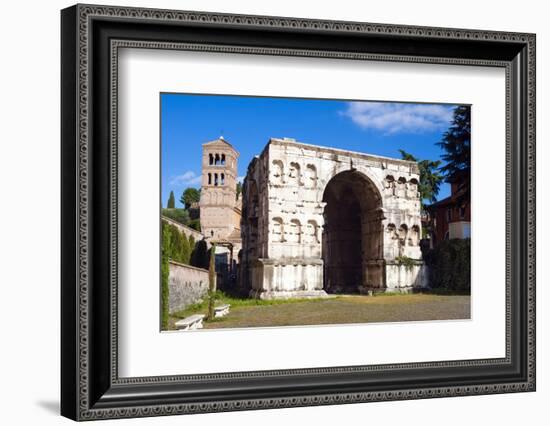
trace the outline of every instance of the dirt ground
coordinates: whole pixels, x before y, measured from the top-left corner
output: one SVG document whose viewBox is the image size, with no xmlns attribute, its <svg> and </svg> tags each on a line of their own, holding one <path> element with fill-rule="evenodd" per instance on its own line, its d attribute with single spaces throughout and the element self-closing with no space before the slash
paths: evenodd
<svg viewBox="0 0 550 426">
<path fill-rule="evenodd" d="M 204 322 L 204 329 L 222 328 L 269 327 L 305 325 L 388 322 L 464 319 L 470 319 L 470 296 L 458 295 L 406 294 L 400 295 L 365 296 L 340 296 L 336 298 L 298 301 L 294 300 L 290 303 L 280 303 L 269 305 L 243 305 L 232 306 L 229 315 L 219 319 Z"/>
</svg>

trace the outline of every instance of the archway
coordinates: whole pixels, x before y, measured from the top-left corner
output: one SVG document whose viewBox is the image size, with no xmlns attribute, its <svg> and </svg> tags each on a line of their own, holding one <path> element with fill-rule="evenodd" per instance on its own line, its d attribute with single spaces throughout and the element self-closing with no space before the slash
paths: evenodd
<svg viewBox="0 0 550 426">
<path fill-rule="evenodd" d="M 380 194 L 372 181 L 362 173 L 354 170 L 339 173 L 330 180 L 325 188 L 322 199 L 326 203 L 324 211 L 324 225 L 322 243 L 322 255 L 324 263 L 324 290 L 330 293 L 354 293 L 366 291 L 370 289 L 384 287 L 383 250 L 382 203 Z"/>
</svg>

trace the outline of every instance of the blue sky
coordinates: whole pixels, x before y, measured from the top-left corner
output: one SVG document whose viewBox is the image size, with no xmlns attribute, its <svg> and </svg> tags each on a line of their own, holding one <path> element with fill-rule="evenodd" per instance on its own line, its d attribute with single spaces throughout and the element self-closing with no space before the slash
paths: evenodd
<svg viewBox="0 0 550 426">
<path fill-rule="evenodd" d="M 403 149 L 420 159 L 440 160 L 442 149 L 435 145 L 449 125 L 455 105 L 373 102 L 352 102 L 336 100 L 324 100 L 230 96 L 174 94 L 161 94 L 162 205 L 165 206 L 171 189 L 176 197 L 176 207 L 181 207 L 179 199 L 184 189 L 190 186 L 200 188 L 201 145 L 222 135 L 239 151 L 238 171 L 239 177 L 244 177 L 248 164 L 254 156 L 260 153 L 271 137 L 289 137 L 301 142 L 399 158 L 399 149 Z M 438 199 L 444 198 L 450 194 L 449 184 L 442 184 Z"/>
</svg>

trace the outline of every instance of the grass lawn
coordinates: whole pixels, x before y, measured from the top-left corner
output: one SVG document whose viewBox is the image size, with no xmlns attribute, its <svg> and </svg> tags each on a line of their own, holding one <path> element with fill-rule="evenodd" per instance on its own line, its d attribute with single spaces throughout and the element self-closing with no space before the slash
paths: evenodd
<svg viewBox="0 0 550 426">
<path fill-rule="evenodd" d="M 470 319 L 470 295 L 407 294 L 384 294 L 375 296 L 349 295 L 318 299 L 261 300 L 253 299 L 241 299 L 222 296 L 217 300 L 216 305 L 229 303 L 231 306 L 229 315 L 210 321 L 204 321 L 204 329 L 306 325 L 381 322 L 464 319 Z M 175 329 L 175 322 L 190 315 L 198 313 L 208 314 L 207 303 L 203 302 L 171 315 L 169 321 L 169 329 Z"/>
</svg>

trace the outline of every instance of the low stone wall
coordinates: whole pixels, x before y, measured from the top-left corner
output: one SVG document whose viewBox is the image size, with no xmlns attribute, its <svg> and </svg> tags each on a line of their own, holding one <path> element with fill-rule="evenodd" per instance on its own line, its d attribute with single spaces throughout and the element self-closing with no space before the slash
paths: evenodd
<svg viewBox="0 0 550 426">
<path fill-rule="evenodd" d="M 209 282 L 208 281 L 208 271 L 204 269 L 198 268 L 169 260 L 169 312 L 171 313 L 182 310 L 190 305 L 198 302 L 204 298 L 208 291 Z"/>
<path fill-rule="evenodd" d="M 386 292 L 407 292 L 419 289 L 428 288 L 428 281 L 427 266 L 420 262 L 416 263 L 416 264 L 408 266 L 396 263 L 388 263 L 386 266 Z"/>
<path fill-rule="evenodd" d="M 192 235 L 194 239 L 196 241 L 202 240 L 204 238 L 203 234 L 198 231 L 194 229 L 184 225 L 168 217 L 164 216 L 162 216 L 162 220 L 169 224 L 176 226 L 179 230 L 181 232 L 185 234 L 188 239 Z"/>
</svg>

